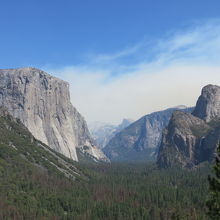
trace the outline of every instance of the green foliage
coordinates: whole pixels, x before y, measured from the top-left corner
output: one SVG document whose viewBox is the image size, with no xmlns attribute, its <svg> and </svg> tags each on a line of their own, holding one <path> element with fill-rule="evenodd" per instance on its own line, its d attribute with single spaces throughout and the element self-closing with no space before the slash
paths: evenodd
<svg viewBox="0 0 220 220">
<path fill-rule="evenodd" d="M 220 143 L 217 149 L 217 154 L 215 162 L 214 170 L 215 176 L 211 177 L 210 175 L 208 179 L 209 181 L 209 191 L 210 189 L 209 200 L 207 201 L 208 211 L 208 216 L 211 218 L 209 219 L 218 220 L 220 219 Z"/>
<path fill-rule="evenodd" d="M 46 219 L 95 219 L 99 220 L 106 219 L 122 219 L 131 220 L 135 219 L 152 220 L 160 220 L 177 219 L 188 220 L 190 219 L 205 220 L 205 205 L 204 203 L 207 192 L 207 187 L 206 178 L 208 171 L 205 169 L 195 171 L 173 170 L 158 170 L 155 166 L 142 164 L 136 165 L 123 164 L 101 165 L 90 165 L 81 166 L 82 171 L 91 179 L 87 182 L 83 181 L 71 181 L 59 176 L 49 175 L 34 169 L 30 170 L 26 169 L 19 170 L 19 174 L 15 169 L 8 169 L 2 179 L 0 187 L 1 201 L 2 202 L 0 208 L 7 217 L 9 213 L 14 213 L 15 219 L 24 218 L 30 219 L 31 216 L 36 219 L 40 219 L 43 217 Z M 192 208 L 194 208 L 197 218 L 193 218 Z"/>
<path fill-rule="evenodd" d="M 209 168 L 205 167 L 195 170 L 189 170 L 173 169 L 159 170 L 154 164 L 97 164 L 91 163 L 77 164 L 61 155 L 55 152 L 49 153 L 45 145 L 43 148 L 38 141 L 20 124 L 15 122 L 9 118 L 0 117 L 0 219 L 49 219 L 56 220 L 60 219 L 67 220 L 159 220 L 181 219 L 182 220 L 206 220 L 205 211 L 205 200 L 208 189 L 207 175 L 209 174 Z M 71 167 L 72 173 L 76 172 L 82 174 L 78 178 L 76 174 L 73 179 L 65 173 L 71 171 L 66 168 L 64 164 L 59 161 L 62 159 Z"/>
</svg>

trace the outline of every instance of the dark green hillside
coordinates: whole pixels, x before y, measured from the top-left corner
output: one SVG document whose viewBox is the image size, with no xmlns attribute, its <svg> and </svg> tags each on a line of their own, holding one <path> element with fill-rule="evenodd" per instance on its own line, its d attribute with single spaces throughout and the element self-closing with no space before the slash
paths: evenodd
<svg viewBox="0 0 220 220">
<path fill-rule="evenodd" d="M 168 169 L 158 170 L 155 165 L 137 164 L 127 164 L 98 165 L 92 165 L 84 167 L 84 173 L 87 169 L 88 174 L 92 177 L 88 186 L 89 188 L 91 198 L 94 202 L 94 207 L 88 212 L 89 214 L 86 219 L 117 219 L 134 220 L 138 219 L 145 220 L 168 220 L 173 219 L 180 220 L 207 220 L 205 203 L 208 189 L 207 178 L 209 171 L 209 169 L 207 165 L 196 170 Z"/>
<path fill-rule="evenodd" d="M 154 165 L 138 164 L 96 164 L 92 163 L 80 164 L 75 163 L 61 155 L 54 152 L 36 140 L 32 136 L 23 125 L 1 110 L 0 125 L 0 219 L 28 219 L 38 219 L 99 220 L 167 220 L 171 219 L 182 220 L 206 220 L 205 213 L 205 204 L 207 192 L 207 177 L 209 170 L 206 166 L 196 170 L 179 170 L 175 169 L 159 170 Z"/>
<path fill-rule="evenodd" d="M 44 219 L 55 219 L 59 216 L 65 216 L 65 207 L 69 202 L 69 194 L 74 180 L 76 182 L 84 178 L 81 172 L 77 169 L 72 161 L 61 155 L 53 151 L 35 139 L 25 127 L 17 120 L 12 118 L 7 112 L 0 108 L 0 192 L 0 219 L 25 219 L 46 217 Z M 72 194 L 71 203 L 78 197 Z M 80 194 L 79 190 L 76 194 Z"/>
</svg>

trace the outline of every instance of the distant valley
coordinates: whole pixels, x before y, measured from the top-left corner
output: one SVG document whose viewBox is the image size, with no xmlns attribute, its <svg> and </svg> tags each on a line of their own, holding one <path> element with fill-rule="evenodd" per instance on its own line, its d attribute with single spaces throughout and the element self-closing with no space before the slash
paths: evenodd
<svg viewBox="0 0 220 220">
<path fill-rule="evenodd" d="M 185 106 L 177 106 L 179 107 L 172 108 L 157 112 L 144 116 L 138 120 L 134 122 L 130 123 L 123 120 L 122 124 L 117 127 L 115 126 L 105 125 L 99 126 L 97 130 L 91 129 L 91 133 L 95 135 L 97 141 L 102 140 L 106 140 L 102 146 L 104 152 L 108 157 L 111 161 L 126 162 L 137 162 L 156 161 L 157 154 L 161 139 L 163 130 L 168 124 L 170 118 L 172 114 L 175 110 L 180 110 L 186 112 L 191 112 L 194 108 L 188 108 Z"/>
</svg>

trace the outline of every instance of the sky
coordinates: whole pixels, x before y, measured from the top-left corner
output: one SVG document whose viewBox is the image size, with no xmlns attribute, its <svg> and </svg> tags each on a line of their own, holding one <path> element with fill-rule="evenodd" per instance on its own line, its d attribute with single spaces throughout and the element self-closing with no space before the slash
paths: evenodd
<svg viewBox="0 0 220 220">
<path fill-rule="evenodd" d="M 117 124 L 124 118 L 130 118 L 137 119 L 144 115 L 152 112 L 179 105 L 194 106 L 203 86 L 211 83 L 220 85 L 220 0 L 100 0 L 99 0 L 0 0 L 0 68 L 13 68 L 30 66 L 42 69 L 53 75 L 69 82 L 72 103 L 85 118 L 88 122 L 99 121 Z"/>
</svg>

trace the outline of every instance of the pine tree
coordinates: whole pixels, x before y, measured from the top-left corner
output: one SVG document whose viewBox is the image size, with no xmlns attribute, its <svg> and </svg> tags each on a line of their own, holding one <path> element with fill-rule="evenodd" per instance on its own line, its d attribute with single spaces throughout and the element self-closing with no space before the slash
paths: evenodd
<svg viewBox="0 0 220 220">
<path fill-rule="evenodd" d="M 208 177 L 209 183 L 209 191 L 210 191 L 209 195 L 209 199 L 207 202 L 208 211 L 207 213 L 211 220 L 220 220 L 220 143 L 217 149 L 217 153 L 215 161 L 214 170 L 215 176 L 211 177 L 210 176 Z"/>
</svg>

